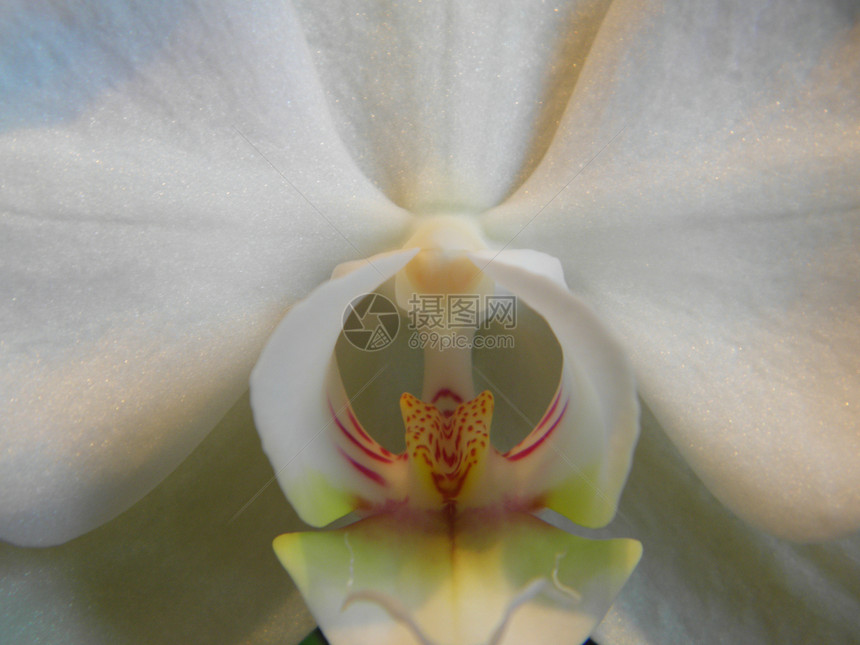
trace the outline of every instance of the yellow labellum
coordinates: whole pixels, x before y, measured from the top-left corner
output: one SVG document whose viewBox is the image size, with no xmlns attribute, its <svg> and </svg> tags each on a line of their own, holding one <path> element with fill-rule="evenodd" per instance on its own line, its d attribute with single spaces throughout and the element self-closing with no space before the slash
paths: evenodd
<svg viewBox="0 0 860 645">
<path fill-rule="evenodd" d="M 418 481 L 424 484 L 427 491 L 438 494 L 438 500 L 445 504 L 467 499 L 470 491 L 479 480 L 489 445 L 489 433 L 494 404 L 493 396 L 489 391 L 485 391 L 471 401 L 462 403 L 451 412 L 441 412 L 435 405 L 426 403 L 407 393 L 403 394 L 400 401 L 401 410 L 406 428 L 406 453 Z"/>
</svg>

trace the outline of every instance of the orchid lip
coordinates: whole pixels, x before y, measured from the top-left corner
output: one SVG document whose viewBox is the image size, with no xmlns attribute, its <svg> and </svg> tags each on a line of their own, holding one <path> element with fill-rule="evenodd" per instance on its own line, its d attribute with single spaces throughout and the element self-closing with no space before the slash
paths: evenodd
<svg viewBox="0 0 860 645">
<path fill-rule="evenodd" d="M 339 530 L 281 536 L 275 547 L 332 642 L 351 642 L 362 632 L 367 640 L 397 643 L 409 639 L 438 644 L 523 642 L 522 623 L 557 619 L 567 633 L 588 635 L 639 558 L 641 547 L 630 539 L 594 543 L 553 529 L 531 515 L 545 506 L 584 526 L 602 526 L 611 519 L 628 470 L 635 440 L 638 408 L 632 376 L 621 351 L 588 310 L 567 291 L 556 260 L 530 252 L 488 251 L 474 235 L 440 250 L 431 245 L 456 239 L 443 219 L 431 220 L 412 237 L 419 248 L 352 264 L 289 313 L 254 370 L 252 398 L 260 432 L 287 496 L 304 520 L 321 527 L 355 510 L 362 519 Z M 447 303 L 461 292 L 488 299 L 500 289 L 531 307 L 555 335 L 562 364 L 553 391 L 524 437 L 502 452 L 491 443 L 496 393 L 508 402 L 511 397 L 492 383 L 482 392 L 475 392 L 471 347 L 423 347 L 423 388 L 419 395 L 407 392 L 399 396 L 406 448 L 391 450 L 377 441 L 373 418 L 358 414 L 352 404 L 366 386 L 348 396 L 334 349 L 343 309 L 359 294 L 371 292 L 391 279 L 396 303 L 403 311 L 416 294 L 438 294 L 437 302 Z M 363 369 L 365 357 L 358 349 L 349 358 L 369 382 L 386 371 L 386 364 L 404 356 L 373 352 L 378 369 Z M 517 555 L 537 549 L 541 555 L 525 568 L 516 565 Z M 320 343 L 298 342 L 302 329 L 317 329 Z M 444 322 L 442 330 L 472 340 L 474 329 L 455 329 Z M 442 570 L 426 570 L 430 562 L 446 562 Z M 405 583 L 401 571 L 419 571 Z M 381 405 L 396 405 L 393 397 L 379 400 Z M 530 369 L 543 368 L 539 355 Z M 476 580 L 501 575 L 494 583 Z M 472 222 L 456 230 L 469 232 Z"/>
<path fill-rule="evenodd" d="M 471 401 L 461 403 L 447 416 L 433 404 L 424 403 L 408 393 L 402 395 L 400 404 L 406 431 L 407 454 L 414 477 L 436 492 L 446 506 L 462 501 L 465 486 L 480 483 L 472 481 L 480 475 L 478 471 L 491 450 L 489 443 L 490 421 L 493 408 L 493 396 L 486 391 Z"/>
</svg>

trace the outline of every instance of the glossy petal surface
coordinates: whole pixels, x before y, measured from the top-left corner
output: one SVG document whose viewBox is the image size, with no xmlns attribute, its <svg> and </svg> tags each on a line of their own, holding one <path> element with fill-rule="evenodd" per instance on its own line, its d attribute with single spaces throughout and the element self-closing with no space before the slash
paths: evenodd
<svg viewBox="0 0 860 645">
<path fill-rule="evenodd" d="M 334 261 L 381 251 L 397 237 L 405 217 L 361 176 L 333 131 L 303 37 L 288 5 L 258 5 L 252 10 L 187 3 L 90 3 L 6 5 L 0 14 L 3 47 L 0 69 L 4 105 L 0 115 L 0 326 L 3 330 L 0 346 L 0 538 L 24 544 L 49 544 L 65 541 L 117 515 L 153 487 L 182 460 L 244 390 L 253 361 L 286 305 L 326 277 Z"/>
<path fill-rule="evenodd" d="M 504 200 L 534 168 L 551 142 L 559 118 L 594 42 L 610 1 L 583 0 L 560 3 L 467 0 L 409 3 L 362 0 L 345 4 L 297 1 L 337 128 L 362 170 L 396 203 L 415 212 L 480 212 Z"/>
</svg>

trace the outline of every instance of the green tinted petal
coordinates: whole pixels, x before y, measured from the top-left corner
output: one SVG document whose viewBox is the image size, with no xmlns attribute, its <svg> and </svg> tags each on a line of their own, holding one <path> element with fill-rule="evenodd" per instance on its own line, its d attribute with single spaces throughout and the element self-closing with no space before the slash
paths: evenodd
<svg viewBox="0 0 860 645">
<path fill-rule="evenodd" d="M 380 515 L 335 531 L 288 534 L 276 538 L 275 550 L 306 599 L 314 615 L 333 645 L 431 643 L 438 645 L 513 644 L 555 645 L 560 642 L 583 642 L 607 610 L 641 556 L 641 545 L 633 540 L 589 540 L 563 532 L 527 514 L 487 515 L 473 512 L 450 520 L 441 515 L 402 516 Z"/>
</svg>

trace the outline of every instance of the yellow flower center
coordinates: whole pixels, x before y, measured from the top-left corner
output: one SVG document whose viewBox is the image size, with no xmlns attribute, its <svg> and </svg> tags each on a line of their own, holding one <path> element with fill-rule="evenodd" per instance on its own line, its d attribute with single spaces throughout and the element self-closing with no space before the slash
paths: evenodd
<svg viewBox="0 0 860 645">
<path fill-rule="evenodd" d="M 484 391 L 473 400 L 460 404 L 452 411 L 442 412 L 435 405 L 426 403 L 407 393 L 402 394 L 400 404 L 406 430 L 406 452 L 416 478 L 423 486 L 426 491 L 438 493 L 437 499 L 445 505 L 465 499 L 480 477 L 489 445 L 489 433 L 494 404 L 493 395 L 488 391 Z"/>
</svg>

